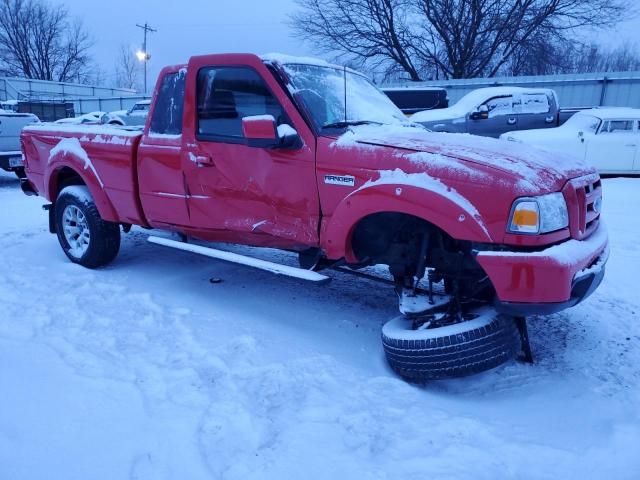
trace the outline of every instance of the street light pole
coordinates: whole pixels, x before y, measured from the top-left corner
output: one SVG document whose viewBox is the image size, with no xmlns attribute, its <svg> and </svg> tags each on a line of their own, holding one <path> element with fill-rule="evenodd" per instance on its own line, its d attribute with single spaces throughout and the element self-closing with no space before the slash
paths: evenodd
<svg viewBox="0 0 640 480">
<path fill-rule="evenodd" d="M 158 30 L 151 28 L 145 21 L 145 25 L 136 24 L 137 27 L 143 29 L 144 33 L 142 51 L 137 53 L 137 56 L 139 60 L 144 62 L 144 93 L 147 94 L 147 63 L 150 58 L 150 54 L 147 50 L 147 33 L 149 32 L 154 33 Z"/>
</svg>

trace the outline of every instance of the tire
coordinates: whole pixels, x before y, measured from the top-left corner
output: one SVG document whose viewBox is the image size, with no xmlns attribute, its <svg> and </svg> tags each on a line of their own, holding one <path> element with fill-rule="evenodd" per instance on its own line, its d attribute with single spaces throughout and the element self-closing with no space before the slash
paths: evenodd
<svg viewBox="0 0 640 480">
<path fill-rule="evenodd" d="M 101 218 L 94 200 L 86 186 L 67 186 L 59 193 L 55 205 L 55 223 L 57 236 L 62 249 L 70 260 L 87 268 L 97 268 L 109 264 L 117 255 L 120 245 L 120 231 L 119 224 L 105 221 Z"/>
<path fill-rule="evenodd" d="M 521 344 L 518 328 L 513 318 L 498 314 L 489 306 L 475 312 L 480 315 L 475 319 L 456 324 L 438 328 L 417 330 L 412 330 L 412 320 L 402 316 L 392 320 L 383 326 L 382 335 L 383 346 L 389 366 L 403 378 L 414 382 L 467 376 L 494 368 L 513 358 L 519 352 Z"/>
<path fill-rule="evenodd" d="M 26 174 L 24 168 L 16 168 L 18 169 L 14 170 L 15 175 L 20 179 L 22 179 L 26 178 Z"/>
</svg>

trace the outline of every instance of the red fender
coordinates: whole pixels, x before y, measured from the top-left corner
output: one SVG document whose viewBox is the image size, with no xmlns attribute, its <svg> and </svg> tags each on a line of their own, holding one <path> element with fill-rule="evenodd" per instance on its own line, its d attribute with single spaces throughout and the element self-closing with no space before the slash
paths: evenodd
<svg viewBox="0 0 640 480">
<path fill-rule="evenodd" d="M 455 239 L 482 242 L 492 242 L 491 238 L 474 207 L 462 197 L 448 196 L 416 186 L 390 183 L 368 186 L 355 191 L 344 199 L 337 207 L 332 216 L 323 222 L 321 244 L 328 258 L 335 259 L 345 257 L 347 261 L 356 262 L 351 246 L 351 238 L 356 225 L 360 220 L 369 215 L 384 212 L 392 212 L 408 214 L 422 219 L 438 227 Z"/>
<path fill-rule="evenodd" d="M 73 153 L 68 151 L 60 151 L 50 158 L 45 174 L 44 184 L 46 189 L 45 195 L 50 201 L 54 202 L 58 194 L 58 174 L 65 167 L 69 168 L 79 175 L 88 188 L 96 203 L 99 213 L 103 220 L 114 222 L 119 222 L 120 220 L 113 205 L 105 191 L 102 182 L 92 168 L 85 167 L 85 161 Z"/>
</svg>

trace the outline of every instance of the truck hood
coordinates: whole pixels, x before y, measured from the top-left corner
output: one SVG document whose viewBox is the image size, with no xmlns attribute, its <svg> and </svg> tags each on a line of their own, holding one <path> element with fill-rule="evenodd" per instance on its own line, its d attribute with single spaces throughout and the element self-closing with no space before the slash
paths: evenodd
<svg viewBox="0 0 640 480">
<path fill-rule="evenodd" d="M 352 145 L 384 147 L 395 150 L 393 157 L 411 161 L 411 170 L 422 171 L 438 170 L 437 176 L 459 177 L 463 176 L 469 181 L 475 181 L 479 183 L 491 183 L 496 177 L 511 181 L 523 193 L 537 194 L 543 191 L 558 191 L 568 179 L 594 172 L 595 170 L 579 159 L 558 153 L 553 153 L 520 143 L 464 134 L 434 133 L 417 127 L 395 126 L 367 126 L 353 128 L 338 139 L 336 145 Z M 393 167 L 403 168 L 402 164 Z"/>
<path fill-rule="evenodd" d="M 543 129 L 535 129 L 509 132 L 505 133 L 500 136 L 500 139 L 523 142 L 539 145 L 543 145 L 550 140 L 566 140 L 579 139 L 578 130 L 562 126 L 562 127 Z"/>
<path fill-rule="evenodd" d="M 429 110 L 418 112 L 411 116 L 411 121 L 423 124 L 432 124 L 438 122 L 450 122 L 458 120 L 464 123 L 467 112 L 465 110 L 454 105 L 455 106 L 449 108 Z"/>
</svg>

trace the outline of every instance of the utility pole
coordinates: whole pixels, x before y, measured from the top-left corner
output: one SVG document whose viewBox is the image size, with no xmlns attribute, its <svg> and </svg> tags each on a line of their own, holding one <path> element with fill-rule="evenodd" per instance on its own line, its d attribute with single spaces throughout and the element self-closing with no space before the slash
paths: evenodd
<svg viewBox="0 0 640 480">
<path fill-rule="evenodd" d="M 147 94 L 147 63 L 151 57 L 147 49 L 147 33 L 149 32 L 154 33 L 158 30 L 151 28 L 145 21 L 145 25 L 136 24 L 137 27 L 143 29 L 144 33 L 144 37 L 143 42 L 142 51 L 137 52 L 137 56 L 140 61 L 144 62 L 144 93 Z"/>
</svg>

